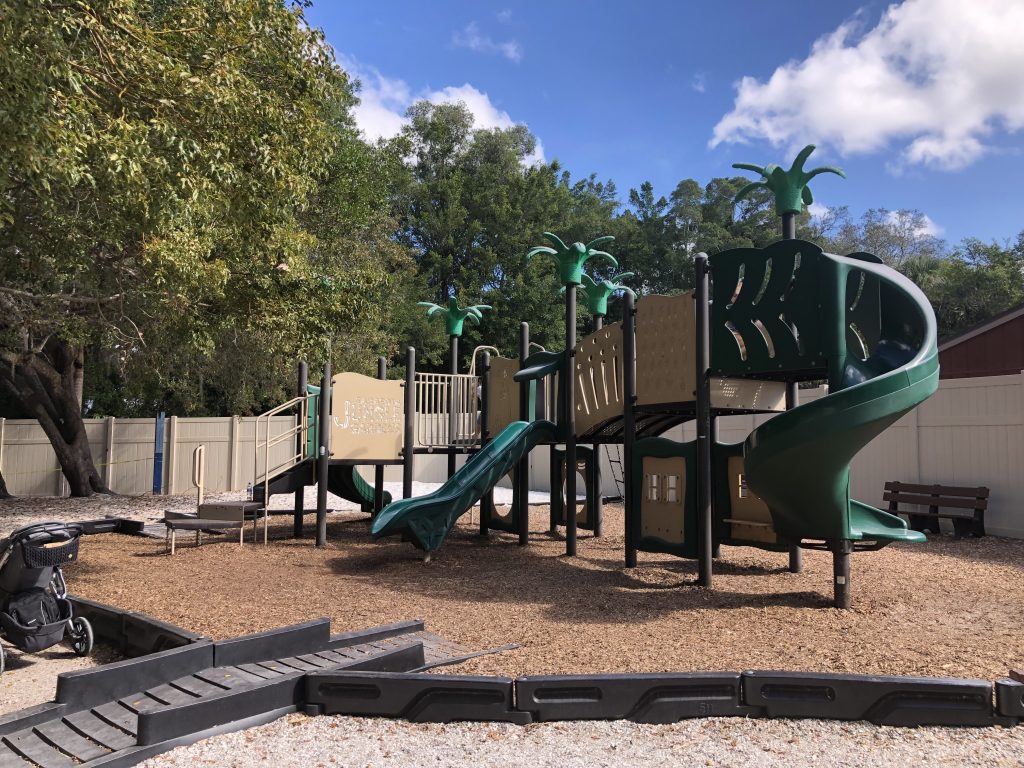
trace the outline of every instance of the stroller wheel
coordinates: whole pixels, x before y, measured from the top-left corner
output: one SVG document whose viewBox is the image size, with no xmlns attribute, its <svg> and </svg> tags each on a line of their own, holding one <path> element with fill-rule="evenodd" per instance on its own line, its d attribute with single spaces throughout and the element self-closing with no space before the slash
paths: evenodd
<svg viewBox="0 0 1024 768">
<path fill-rule="evenodd" d="M 76 617 L 71 620 L 70 631 L 71 646 L 76 655 L 82 657 L 86 656 L 91 652 L 94 642 L 94 637 L 92 627 L 88 620 L 82 617 Z"/>
</svg>

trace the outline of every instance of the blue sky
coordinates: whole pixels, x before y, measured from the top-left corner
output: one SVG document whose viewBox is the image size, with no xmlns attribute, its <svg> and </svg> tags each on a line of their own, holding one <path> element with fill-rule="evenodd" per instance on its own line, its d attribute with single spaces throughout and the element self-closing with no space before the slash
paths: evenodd
<svg viewBox="0 0 1024 768">
<path fill-rule="evenodd" d="M 822 176 L 812 185 L 818 204 L 848 205 L 855 216 L 870 207 L 917 208 L 929 217 L 937 234 L 953 242 L 967 236 L 1004 241 L 1024 229 L 1019 181 L 1024 171 L 1024 56 L 1024 3 L 1017 0 L 909 0 L 891 6 L 885 2 L 722 0 L 715 2 L 457 2 L 450 0 L 369 3 L 316 1 L 306 17 L 324 30 L 340 61 L 364 84 L 357 119 L 369 139 L 398 131 L 405 108 L 417 98 L 466 102 L 482 127 L 525 123 L 539 140 L 543 159 L 557 159 L 577 177 L 593 172 L 618 184 L 621 197 L 647 179 L 666 197 L 684 177 L 700 181 L 731 174 L 732 161 L 786 164 L 805 142 L 819 145 L 810 165 L 839 164 L 850 179 Z"/>
</svg>

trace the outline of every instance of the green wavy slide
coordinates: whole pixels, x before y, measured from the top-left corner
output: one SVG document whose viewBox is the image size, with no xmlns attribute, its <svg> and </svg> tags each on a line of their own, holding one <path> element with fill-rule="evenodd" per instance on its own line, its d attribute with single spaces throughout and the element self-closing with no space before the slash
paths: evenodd
<svg viewBox="0 0 1024 768">
<path fill-rule="evenodd" d="M 871 440 L 935 392 L 938 385 L 938 359 L 935 318 L 927 298 L 915 284 L 866 253 L 844 257 L 825 254 L 803 243 L 805 265 L 796 264 L 816 276 L 815 307 L 798 309 L 794 297 L 784 297 L 785 312 L 795 317 L 805 310 L 817 314 L 789 327 L 807 329 L 804 354 L 816 355 L 828 372 L 829 395 L 776 416 L 750 433 L 743 447 L 747 486 L 769 506 L 777 533 L 789 540 L 850 540 L 870 549 L 898 541 L 924 541 L 924 535 L 911 530 L 901 518 L 849 498 L 850 461 Z"/>
<path fill-rule="evenodd" d="M 517 462 L 538 444 L 555 440 L 556 428 L 552 422 L 540 420 L 531 422 L 520 421 L 511 423 L 480 451 L 475 454 L 445 483 L 436 491 L 425 496 L 394 501 L 377 515 L 370 529 L 374 538 L 399 534 L 403 535 L 417 547 L 429 552 L 440 547 L 457 519 L 466 512 L 489 490 L 514 467 Z"/>
<path fill-rule="evenodd" d="M 331 493 L 345 499 L 360 504 L 362 512 L 373 512 L 375 490 L 374 485 L 364 480 L 355 465 L 330 465 L 328 472 L 328 488 Z M 385 506 L 392 502 L 391 492 L 383 491 L 383 502 Z"/>
</svg>

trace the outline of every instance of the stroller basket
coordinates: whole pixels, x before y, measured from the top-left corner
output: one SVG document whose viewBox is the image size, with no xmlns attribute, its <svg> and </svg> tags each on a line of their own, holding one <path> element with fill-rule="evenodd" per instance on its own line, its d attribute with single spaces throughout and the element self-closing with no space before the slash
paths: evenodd
<svg viewBox="0 0 1024 768">
<path fill-rule="evenodd" d="M 42 545 L 34 545 L 27 542 L 22 542 L 22 548 L 25 564 L 30 568 L 45 568 L 62 566 L 77 560 L 79 548 L 79 538 L 75 537 L 65 542 L 54 542 Z"/>
</svg>

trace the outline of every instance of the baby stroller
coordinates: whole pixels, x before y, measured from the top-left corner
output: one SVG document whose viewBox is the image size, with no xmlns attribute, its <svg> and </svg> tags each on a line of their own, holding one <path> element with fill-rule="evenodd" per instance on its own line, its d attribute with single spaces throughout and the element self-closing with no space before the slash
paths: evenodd
<svg viewBox="0 0 1024 768">
<path fill-rule="evenodd" d="M 8 538 L 0 540 L 0 639 L 5 639 L 23 652 L 36 653 L 60 643 L 68 632 L 72 649 L 79 656 L 86 656 L 91 652 L 93 644 L 93 629 L 84 617 L 74 617 L 71 602 L 66 599 L 67 591 L 61 566 L 77 560 L 81 530 L 79 525 L 56 522 L 42 522 L 15 530 Z M 0 674 L 5 668 L 5 653 L 0 643 Z"/>
</svg>

